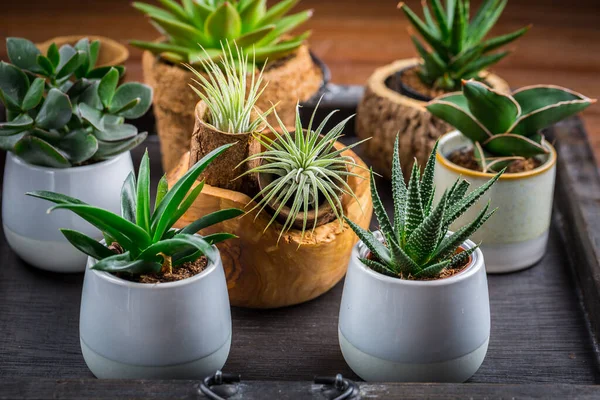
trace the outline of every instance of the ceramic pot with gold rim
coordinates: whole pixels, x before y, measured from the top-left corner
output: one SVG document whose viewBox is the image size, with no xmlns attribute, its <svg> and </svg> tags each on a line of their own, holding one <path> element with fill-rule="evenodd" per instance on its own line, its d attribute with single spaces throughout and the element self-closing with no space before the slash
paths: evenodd
<svg viewBox="0 0 600 400">
<path fill-rule="evenodd" d="M 548 237 L 552 208 L 557 156 L 555 149 L 550 143 L 544 141 L 544 146 L 549 150 L 548 154 L 541 157 L 542 164 L 536 169 L 520 173 L 505 173 L 487 193 L 449 228 L 453 230 L 473 220 L 490 199 L 492 208 L 499 208 L 496 212 L 471 238 L 476 243 L 482 242 L 481 247 L 486 259 L 486 269 L 488 273 L 504 273 L 522 270 L 532 266 L 540 260 L 545 253 Z M 461 167 L 449 161 L 447 157 L 454 151 L 461 148 L 472 146 L 471 141 L 458 131 L 453 131 L 443 136 L 439 142 L 435 174 L 436 200 L 439 200 L 445 189 L 451 186 L 459 176 L 469 181 L 472 188 L 480 186 L 491 178 L 493 174 L 475 171 Z"/>
</svg>

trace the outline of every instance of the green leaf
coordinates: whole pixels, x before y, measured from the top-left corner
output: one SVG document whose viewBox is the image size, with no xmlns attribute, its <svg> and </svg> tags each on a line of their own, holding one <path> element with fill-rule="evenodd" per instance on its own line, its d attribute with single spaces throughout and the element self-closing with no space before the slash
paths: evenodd
<svg viewBox="0 0 600 400">
<path fill-rule="evenodd" d="M 453 269 L 461 267 L 466 264 L 469 259 L 470 255 L 474 253 L 479 247 L 479 245 L 477 245 L 473 247 L 462 251 L 452 257 L 450 261 L 450 265 L 448 267 L 449 269 Z"/>
<path fill-rule="evenodd" d="M 83 205 L 88 204 L 78 199 L 62 194 L 54 192 L 48 191 L 32 191 L 25 194 L 29 196 L 49 201 L 58 204 L 79 204 Z"/>
<path fill-rule="evenodd" d="M 254 44 L 256 44 L 267 37 L 271 33 L 275 30 L 275 25 L 268 25 L 261 28 L 247 33 L 235 39 L 235 43 L 241 48 L 252 46 Z"/>
<path fill-rule="evenodd" d="M 463 134 L 473 141 L 483 142 L 492 136 L 483 125 L 466 109 L 459 105 L 466 98 L 461 94 L 454 94 L 452 95 L 442 96 L 429 103 L 426 107 L 429 112 L 435 116 L 445 121 L 456 128 Z"/>
<path fill-rule="evenodd" d="M 226 240 L 238 238 L 236 235 L 228 233 L 214 233 L 216 234 L 212 234 L 204 236 L 203 237 L 204 240 L 211 245 L 214 245 L 222 242 Z"/>
<path fill-rule="evenodd" d="M 406 252 L 416 264 L 420 265 L 430 260 L 434 251 L 438 245 L 438 240 L 442 237 L 445 232 L 441 232 L 443 228 L 443 220 L 447 202 L 445 192 L 440 201 L 431 214 L 424 219 L 416 228 L 410 236 L 405 247 Z"/>
<path fill-rule="evenodd" d="M 86 78 L 89 80 L 100 80 L 113 68 L 117 70 L 120 78 L 125 74 L 126 68 L 120 65 L 115 66 L 108 66 L 98 67 L 93 69 L 87 73 Z"/>
<path fill-rule="evenodd" d="M 29 115 L 25 114 L 20 114 L 14 119 L 8 122 L 0 123 L 0 136 L 8 136 L 12 135 L 28 130 L 33 127 L 34 123 L 33 119 Z"/>
<path fill-rule="evenodd" d="M 458 78 L 459 77 L 466 79 L 478 77 L 480 72 L 490 66 L 497 63 L 509 54 L 511 53 L 506 51 L 497 53 L 491 55 L 483 56 L 479 58 L 475 61 L 467 65 L 462 69 L 455 74 Z"/>
<path fill-rule="evenodd" d="M 137 225 L 147 232 L 150 232 L 150 172 L 148 151 L 146 150 L 141 161 L 138 174 L 136 204 L 136 221 Z"/>
<path fill-rule="evenodd" d="M 118 142 L 132 138 L 134 138 L 138 133 L 137 129 L 134 125 L 128 124 L 113 124 L 106 122 L 106 116 L 104 116 L 102 125 L 103 129 L 94 131 L 94 135 L 100 140 L 106 142 Z"/>
<path fill-rule="evenodd" d="M 559 103 L 584 100 L 590 102 L 594 101 L 581 94 L 562 87 L 550 85 L 535 85 L 521 88 L 513 92 L 514 99 L 520 104 L 523 115 L 529 114 L 544 108 L 555 105 Z"/>
<path fill-rule="evenodd" d="M 276 42 L 285 34 L 291 31 L 311 18 L 313 13 L 312 10 L 307 10 L 283 18 L 275 23 L 275 28 L 267 35 L 259 41 L 259 45 L 267 45 L 272 44 Z M 266 25 L 263 29 L 267 27 L 273 25 Z"/>
<path fill-rule="evenodd" d="M 111 256 L 98 261 L 91 269 L 114 273 L 122 273 L 126 272 L 135 275 L 152 273 L 156 273 L 160 272 L 162 265 L 161 263 L 149 262 L 142 260 L 131 260 L 131 256 L 129 252 L 124 253 Z"/>
<path fill-rule="evenodd" d="M 468 32 L 468 35 L 470 43 L 476 43 L 482 40 L 496 23 L 503 11 L 508 1 L 509 0 L 489 0 L 488 2 L 483 4 L 472 22 Z"/>
<path fill-rule="evenodd" d="M 464 5 L 463 1 L 459 0 L 455 11 L 454 18 L 452 28 L 450 44 L 450 49 L 453 54 L 458 54 L 462 51 L 466 36 L 466 27 L 469 22 L 464 19 L 465 14 Z"/>
<path fill-rule="evenodd" d="M 121 192 L 121 216 L 130 222 L 135 223 L 136 221 L 136 178 L 133 171 L 128 174 L 128 175 L 122 187 Z"/>
<path fill-rule="evenodd" d="M 442 270 L 450 265 L 451 260 L 447 260 L 435 264 L 424 269 L 412 275 L 416 278 L 435 278 L 440 274 Z"/>
<path fill-rule="evenodd" d="M 166 35 L 167 35 L 178 45 L 185 44 L 191 47 L 191 46 L 199 44 L 203 46 L 207 46 L 210 45 L 210 38 L 204 33 L 188 23 L 182 22 L 160 17 L 152 17 L 152 21 L 162 29 Z"/>
<path fill-rule="evenodd" d="M 244 33 L 250 32 L 253 28 L 257 26 L 259 21 L 263 18 L 266 12 L 266 0 L 250 0 L 247 5 L 241 12 L 240 14 L 242 25 L 244 29 Z M 243 46 L 239 44 L 239 42 L 238 45 Z"/>
<path fill-rule="evenodd" d="M 112 67 L 109 71 L 101 80 L 98 87 L 98 94 L 102 103 L 106 109 L 110 107 L 117 88 L 119 78 L 119 74 L 117 70 Z"/>
<path fill-rule="evenodd" d="M 9 151 L 13 151 L 14 153 L 14 146 L 26 135 L 27 131 L 24 131 L 19 133 L 7 136 L 1 136 L 0 134 L 0 149 L 2 150 Z"/>
<path fill-rule="evenodd" d="M 411 274 L 420 268 L 411 258 L 398 244 L 390 235 L 387 235 L 386 240 L 391 253 L 392 259 L 391 263 L 387 264 L 389 269 L 394 271 L 396 274 L 400 273 L 407 274 Z M 399 271 L 392 269 L 391 266 L 398 267 Z"/>
<path fill-rule="evenodd" d="M 36 78 L 32 83 L 29 88 L 23 100 L 22 108 L 25 112 L 34 108 L 39 104 L 42 99 L 44 93 L 45 83 L 44 78 Z"/>
<path fill-rule="evenodd" d="M 188 19 L 188 16 L 183 8 L 176 2 L 172 0 L 159 0 L 159 1 L 167 10 L 178 18 L 184 21 Z"/>
<path fill-rule="evenodd" d="M 237 11 L 230 2 L 227 1 L 220 4 L 220 6 L 207 18 L 205 26 L 205 34 L 212 39 L 214 45 L 219 45 L 225 41 L 223 40 L 230 40 L 238 37 L 241 33 L 241 18 Z"/>
<path fill-rule="evenodd" d="M 216 224 L 239 216 L 244 214 L 243 210 L 233 208 L 229 208 L 213 212 L 202 217 L 191 223 L 182 229 L 179 233 L 188 234 L 193 234 L 197 233 L 201 230 Z"/>
<path fill-rule="evenodd" d="M 469 109 L 472 115 L 487 128 L 488 131 L 493 134 L 499 134 L 507 132 L 520 115 L 521 109 L 518 103 L 510 96 L 501 93 L 488 87 L 482 83 L 472 80 L 463 83 L 463 93 L 468 103 Z"/>
<path fill-rule="evenodd" d="M 60 56 L 57 45 L 53 42 L 48 48 L 46 55 L 46 56 L 51 62 L 51 63 L 54 67 L 58 66 L 58 65 L 60 61 Z"/>
<path fill-rule="evenodd" d="M 402 3 L 401 8 L 411 23 L 419 33 L 432 48 L 439 54 L 446 54 L 446 47 L 443 42 L 443 41 L 439 39 L 435 32 L 428 28 L 428 27 L 409 7 Z"/>
<path fill-rule="evenodd" d="M 398 274 L 391 270 L 388 266 L 376 261 L 364 258 L 360 258 L 360 261 L 368 267 L 374 270 L 375 271 L 389 276 L 396 277 L 398 276 Z"/>
<path fill-rule="evenodd" d="M 37 64 L 37 57 L 40 53 L 34 43 L 26 39 L 13 37 L 8 37 L 6 40 L 7 53 L 11 63 L 20 68 L 36 73 L 41 73 L 40 69 Z"/>
<path fill-rule="evenodd" d="M 58 89 L 52 88 L 48 93 L 45 100 L 38 113 L 35 120 L 37 126 L 44 129 L 61 129 L 70 121 L 72 114 L 72 107 L 68 96 L 63 93 Z"/>
<path fill-rule="evenodd" d="M 93 81 L 81 94 L 78 99 L 79 107 L 83 103 L 94 109 L 99 110 L 103 108 L 102 103 L 98 94 L 98 89 L 99 81 Z"/>
<path fill-rule="evenodd" d="M 517 39 L 522 36 L 530 30 L 531 25 L 520 29 L 514 32 L 493 38 L 486 41 L 482 43 L 483 48 L 483 52 L 486 53 L 492 51 L 505 45 Z"/>
<path fill-rule="evenodd" d="M 406 205 L 407 190 L 403 174 L 400 163 L 399 154 L 399 135 L 397 135 L 395 141 L 394 146 L 392 166 L 392 191 L 394 206 L 394 227 L 396 234 L 396 239 L 400 241 L 403 235 L 405 219 Z"/>
<path fill-rule="evenodd" d="M 2 95 L 2 99 L 7 109 L 11 110 L 20 111 L 22 103 L 29 89 L 29 81 L 25 73 L 16 66 L 0 61 L 0 91 Z"/>
<path fill-rule="evenodd" d="M 15 144 L 13 150 L 15 154 L 30 164 L 56 168 L 66 168 L 71 166 L 71 165 L 66 156 L 59 150 L 43 140 L 33 136 L 25 136 Z"/>
<path fill-rule="evenodd" d="M 437 21 L 438 21 L 438 26 L 440 30 L 441 35 L 442 39 L 448 37 L 450 32 L 449 29 L 453 22 L 452 20 L 447 20 L 442 6 L 439 0 L 432 0 L 432 8 Z"/>
<path fill-rule="evenodd" d="M 59 141 L 58 147 L 64 152 L 71 163 L 75 165 L 88 160 L 95 154 L 98 148 L 98 141 L 93 135 L 83 130 L 76 130 L 70 132 Z"/>
<path fill-rule="evenodd" d="M 166 174 L 161 177 L 157 186 L 157 191 L 155 201 L 154 210 L 156 210 L 161 202 L 168 191 L 168 181 L 167 179 Z"/>
<path fill-rule="evenodd" d="M 60 230 L 68 241 L 77 249 L 87 255 L 97 260 L 101 260 L 108 257 L 115 255 L 115 253 L 94 239 L 82 233 L 68 229 L 60 229 Z"/>
<path fill-rule="evenodd" d="M 55 74 L 55 68 L 50 60 L 46 57 L 42 55 L 38 55 L 37 61 L 38 65 L 43 72 L 39 73 L 41 74 L 49 77 L 53 77 Z"/>
<path fill-rule="evenodd" d="M 431 207 L 433 201 L 434 191 L 434 174 L 436 161 L 436 157 L 438 145 L 438 141 L 437 140 L 429 156 L 423 175 L 420 186 L 422 206 L 423 210 L 425 216 L 429 215 Z"/>
<path fill-rule="evenodd" d="M 89 123 L 93 128 L 99 131 L 104 131 L 104 125 L 103 114 L 101 110 L 92 107 L 85 103 L 79 103 L 77 108 L 82 119 Z"/>
<path fill-rule="evenodd" d="M 135 82 L 130 82 L 122 85 L 117 89 L 111 101 L 111 104 L 109 110 L 114 113 L 129 119 L 137 119 L 144 115 L 149 109 L 151 105 L 153 92 L 149 86 Z M 130 105 L 132 101 L 138 99 L 140 100 L 135 106 L 128 108 L 124 106 Z"/>
<path fill-rule="evenodd" d="M 283 0 L 278 2 L 271 7 L 270 7 L 258 24 L 261 25 L 265 25 L 270 24 L 278 20 L 297 4 L 300 0 Z"/>
<path fill-rule="evenodd" d="M 424 218 L 420 193 L 419 180 L 419 167 L 415 159 L 410 177 L 407 194 L 406 213 L 404 231 L 404 235 L 401 242 L 402 243 L 409 238 L 412 233 L 418 226 Z"/>
<path fill-rule="evenodd" d="M 542 154 L 547 154 L 548 150 L 542 145 L 524 136 L 516 134 L 503 134 L 494 136 L 482 144 L 485 150 L 495 155 L 502 156 L 521 156 L 527 158 Z"/>
<path fill-rule="evenodd" d="M 350 220 L 345 216 L 344 219 L 355 233 L 358 237 L 373 254 L 376 258 L 380 260 L 386 265 L 390 265 L 392 261 L 390 250 L 383 244 L 370 232 L 362 228 Z"/>
<path fill-rule="evenodd" d="M 82 61 L 86 59 L 85 53 L 81 51 L 76 51 L 67 61 L 63 63 L 63 55 L 61 54 L 59 65 L 56 69 L 56 79 L 60 80 L 65 79 L 71 76 L 80 65 Z M 59 51 L 59 55 L 61 53 L 62 47 Z"/>
<path fill-rule="evenodd" d="M 158 7 L 148 4 L 140 2 L 135 2 L 131 5 L 140 11 L 150 17 L 160 17 L 170 19 L 177 20 L 177 17 L 171 13 Z"/>
<path fill-rule="evenodd" d="M 391 223 L 384 206 L 381 200 L 377 191 L 374 175 L 372 168 L 371 167 L 370 174 L 371 196 L 373 204 L 373 209 L 381 230 L 385 236 L 389 235 L 393 238 L 395 235 L 394 230 Z"/>
<path fill-rule="evenodd" d="M 129 42 L 133 46 L 145 50 L 147 50 L 155 54 L 159 54 L 163 52 L 172 52 L 184 56 L 188 54 L 190 48 L 175 45 L 167 43 L 157 42 L 149 42 L 133 40 Z"/>
<path fill-rule="evenodd" d="M 116 142 L 109 142 L 99 141 L 99 147 L 94 157 L 96 159 L 105 159 L 110 158 L 122 153 L 130 150 L 136 147 L 145 140 L 147 136 L 147 132 L 143 132 L 130 139 L 124 141 Z"/>
</svg>

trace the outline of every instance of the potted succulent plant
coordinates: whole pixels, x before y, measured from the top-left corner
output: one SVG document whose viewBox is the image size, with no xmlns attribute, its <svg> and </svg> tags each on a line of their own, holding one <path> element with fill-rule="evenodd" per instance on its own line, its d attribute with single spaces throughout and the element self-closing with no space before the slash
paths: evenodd
<svg viewBox="0 0 600 400">
<path fill-rule="evenodd" d="M 146 82 L 155 88 L 154 112 L 161 141 L 163 168 L 168 171 L 176 166 L 182 154 L 189 149 L 190 136 L 194 126 L 194 108 L 196 101 L 194 94 L 187 86 L 193 74 L 180 67 L 183 62 L 198 68 L 202 66 L 201 60 L 208 58 L 218 59 L 223 55 L 222 48 L 226 41 L 235 42 L 240 49 L 235 57 L 255 51 L 256 63 L 266 65 L 264 78 L 269 84 L 257 106 L 265 111 L 277 102 L 280 114 L 286 123 L 293 124 L 295 103 L 309 99 L 319 90 L 323 81 L 323 73 L 312 59 L 305 42 L 309 31 L 291 37 L 288 33 L 311 17 L 312 10 L 286 15 L 300 0 L 282 0 L 267 9 L 266 0 L 237 1 L 211 0 L 207 1 L 162 1 L 162 8 L 138 2 L 133 5 L 148 17 L 163 37 L 153 42 L 131 41 L 132 45 L 145 50 L 143 57 L 143 69 Z M 198 44 L 207 50 L 202 52 Z"/>
<path fill-rule="evenodd" d="M 595 101 L 573 91 L 559 87 L 538 85 L 521 88 L 510 95 L 498 92 L 477 81 L 464 82 L 463 91 L 439 97 L 427 106 L 428 111 L 458 129 L 441 137 L 435 181 L 438 187 L 445 188 L 458 176 L 465 176 L 475 183 L 483 182 L 503 167 L 508 169 L 493 190 L 487 194 L 495 206 L 499 207 L 498 217 L 475 235 L 473 239 L 482 241 L 487 263 L 487 272 L 508 272 L 520 270 L 531 266 L 541 259 L 545 253 L 551 216 L 557 154 L 552 145 L 545 140 L 541 130 L 586 108 Z M 462 218 L 471 218 L 481 206 L 476 206 Z M 458 219 L 456 223 L 461 224 L 465 219 Z"/>
<path fill-rule="evenodd" d="M 448 227 L 467 210 L 494 184 L 501 174 L 497 174 L 483 185 L 467 194 L 469 183 L 459 178 L 442 195 L 439 202 L 434 204 L 434 174 L 436 145 L 420 178 L 420 168 L 414 162 L 408 185 L 405 185 L 396 145 L 392 167 L 392 186 L 394 218 L 389 218 L 380 199 L 371 172 L 371 190 L 375 214 L 381 231 L 369 232 L 347 219 L 348 223 L 361 240 L 353 250 L 344 286 L 339 316 L 339 341 L 344 358 L 356 374 L 367 381 L 398 381 L 463 382 L 473 375 L 481 365 L 486 354 L 490 332 L 490 314 L 487 282 L 483 254 L 468 238 L 487 221 L 494 212 L 488 203 L 473 220 L 453 233 L 448 231 Z"/>
<path fill-rule="evenodd" d="M 61 47 L 66 44 L 72 46 L 74 46 L 82 40 L 89 40 L 91 46 L 98 46 L 98 51 L 96 63 L 97 67 L 104 67 L 124 65 L 129 56 L 129 52 L 126 46 L 113 39 L 102 36 L 91 35 L 87 36 L 75 35 L 54 37 L 44 42 L 35 44 L 42 54 L 47 54 L 48 48 L 54 44 L 59 47 Z"/>
<path fill-rule="evenodd" d="M 450 128 L 446 123 L 433 117 L 425 108 L 428 101 L 444 93 L 459 90 L 461 79 L 473 78 L 487 82 L 490 86 L 502 92 L 508 92 L 510 88 L 506 82 L 499 77 L 484 70 L 509 55 L 509 51 L 495 51 L 501 47 L 513 41 L 527 32 L 528 27 L 497 37 L 484 39 L 500 16 L 508 1 L 485 0 L 473 18 L 469 19 L 470 11 L 469 1 L 446 0 L 444 8 L 439 0 L 432 0 L 430 9 L 426 1 L 422 2 L 424 19 L 419 18 L 404 2 L 398 5 L 414 28 L 428 44 L 428 48 L 413 34 L 412 39 L 421 59 L 400 60 L 376 70 L 367 81 L 365 96 L 358 107 L 356 131 L 359 137 L 374 137 L 365 147 L 365 154 L 371 158 L 376 171 L 389 178 L 394 139 L 400 132 L 400 155 L 404 159 L 416 158 L 419 163 L 424 163 L 436 140 Z"/>
<path fill-rule="evenodd" d="M 59 191 L 82 198 L 92 204 L 114 211 L 119 209 L 118 195 L 122 182 L 133 168 L 129 151 L 145 139 L 147 133 L 139 133 L 133 125 L 125 123 L 125 119 L 138 118 L 150 108 L 152 88 L 134 82 L 117 85 L 122 67 L 95 67 L 99 46 L 84 38 L 75 45 L 49 46 L 46 55 L 41 54 L 34 44 L 26 39 L 7 38 L 8 55 L 12 64 L 0 62 L 0 98 L 7 111 L 7 121 L 0 124 L 0 148 L 8 151 L 3 182 L 3 227 L 9 245 L 24 260 L 39 268 L 61 272 L 82 272 L 85 265 L 85 256 L 73 249 L 57 232 L 61 226 L 79 230 L 99 238 L 99 233 L 91 226 L 80 220 L 67 218 L 62 211 L 47 217 L 45 208 L 37 202 L 25 197 L 23 193 L 35 189 Z"/>
<path fill-rule="evenodd" d="M 46 191 L 36 191 L 27 194 L 58 204 L 48 210 L 69 210 L 104 232 L 105 241 L 99 242 L 83 233 L 68 229 L 60 230 L 75 248 L 89 256 L 83 286 L 80 317 L 80 339 L 82 354 L 91 372 L 98 378 L 121 379 L 199 379 L 221 368 L 227 359 L 231 342 L 231 317 L 226 284 L 220 255 L 214 244 L 235 237 L 227 232 L 202 237 L 196 234 L 198 230 L 244 213 L 236 209 L 225 209 L 202 217 L 180 229 L 171 229 L 173 225 L 192 204 L 202 189 L 202 184 L 189 191 L 202 170 L 229 146 L 223 146 L 208 154 L 169 189 L 165 176 L 160 180 L 153 211 L 150 204 L 150 173 L 147 152 L 142 159 L 137 179 L 132 171 L 123 184 L 120 198 L 122 207 L 121 216 L 65 195 Z"/>
</svg>

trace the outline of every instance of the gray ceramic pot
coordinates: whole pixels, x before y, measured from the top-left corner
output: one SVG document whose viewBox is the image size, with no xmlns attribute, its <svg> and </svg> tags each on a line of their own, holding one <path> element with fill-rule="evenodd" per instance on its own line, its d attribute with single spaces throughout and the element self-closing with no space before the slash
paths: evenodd
<svg viewBox="0 0 600 400">
<path fill-rule="evenodd" d="M 479 249 L 474 252 L 470 265 L 462 272 L 449 278 L 431 281 L 411 281 L 388 277 L 372 270 L 359 261 L 359 257 L 367 257 L 368 249 L 360 242 L 354 247 L 345 282 L 339 317 L 339 341 L 344 358 L 353 371 L 363 379 L 369 381 L 436 382 L 464 382 L 478 370 L 486 355 L 490 332 L 490 313 L 487 282 L 483 256 Z M 474 242 L 468 241 L 462 245 L 467 248 L 474 246 Z"/>
<path fill-rule="evenodd" d="M 110 379 L 200 379 L 222 368 L 228 356 L 231 342 L 231 317 L 227 288 L 221 259 L 208 265 L 204 271 L 193 277 L 175 282 L 152 284 L 135 283 L 121 279 L 109 273 L 89 269 L 96 261 L 90 258 L 85 272 L 80 313 L 80 343 L 83 356 L 88 367 L 96 377 Z"/>
<path fill-rule="evenodd" d="M 122 185 L 127 176 L 134 169 L 129 151 L 109 160 L 85 166 L 61 169 L 36 166 L 28 163 L 11 153 L 7 152 L 3 183 L 2 217 L 4 233 L 10 246 L 24 261 L 38 268 L 55 272 L 84 272 L 87 256 L 73 247 L 60 232 L 60 228 L 77 230 L 99 240 L 102 236 L 100 231 L 70 211 L 57 210 L 48 215 L 47 211 L 54 203 L 24 195 L 27 192 L 37 190 L 53 191 L 73 197 L 115 213 L 120 214 L 120 194 Z"/>
</svg>

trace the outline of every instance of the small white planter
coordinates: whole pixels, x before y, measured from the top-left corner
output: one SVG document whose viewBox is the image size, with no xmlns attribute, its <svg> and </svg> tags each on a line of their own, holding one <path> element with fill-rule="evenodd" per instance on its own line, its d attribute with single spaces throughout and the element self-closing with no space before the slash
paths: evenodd
<svg viewBox="0 0 600 400">
<path fill-rule="evenodd" d="M 29 164 L 8 151 L 6 158 L 3 182 L 2 216 L 4 233 L 11 248 L 26 262 L 41 269 L 56 272 L 71 273 L 84 271 L 87 256 L 76 249 L 65 239 L 59 228 L 75 229 L 99 240 L 102 236 L 99 230 L 68 210 L 57 210 L 48 215 L 47 210 L 55 204 L 39 199 L 27 196 L 26 192 L 37 190 L 53 191 L 67 195 L 118 214 L 120 214 L 120 194 L 122 185 L 127 176 L 133 169 L 130 153 L 127 152 L 108 160 L 86 166 L 62 169 L 42 167 Z"/>
<path fill-rule="evenodd" d="M 540 260 L 545 253 L 551 217 L 555 179 L 557 154 L 554 148 L 546 141 L 544 145 L 549 151 L 549 155 L 545 157 L 541 166 L 534 170 L 522 173 L 504 174 L 483 197 L 452 225 L 452 230 L 471 222 L 491 198 L 491 208 L 499 207 L 497 211 L 472 237 L 473 241 L 482 243 L 482 250 L 485 254 L 487 273 L 503 273 L 516 271 L 528 268 Z M 453 131 L 440 138 L 435 174 L 436 200 L 440 198 L 444 190 L 453 184 L 460 175 L 470 182 L 473 189 L 485 183 L 493 174 L 479 172 L 460 167 L 448 160 L 446 156 L 459 148 L 471 146 L 471 142 L 458 131 Z"/>
<path fill-rule="evenodd" d="M 449 278 L 430 281 L 409 281 L 386 276 L 372 270 L 359 261 L 359 257 L 367 257 L 368 249 L 360 241 L 354 248 L 346 277 L 340 310 L 339 327 L 339 341 L 344 358 L 353 371 L 366 381 L 428 382 L 464 382 L 476 372 L 484 360 L 488 346 L 490 331 L 490 314 L 487 281 L 483 256 L 479 249 L 474 252 L 469 266 L 463 271 Z M 474 246 L 474 242 L 468 241 L 462 245 L 467 248 Z"/>
<path fill-rule="evenodd" d="M 193 277 L 176 282 L 149 284 L 126 281 L 106 272 L 89 269 L 96 261 L 90 258 L 85 272 L 80 313 L 80 343 L 83 356 L 88 367 L 96 377 L 106 379 L 200 379 L 222 368 L 228 356 L 231 343 L 231 317 L 227 288 L 221 259 L 208 265 L 204 271 Z"/>
</svg>

